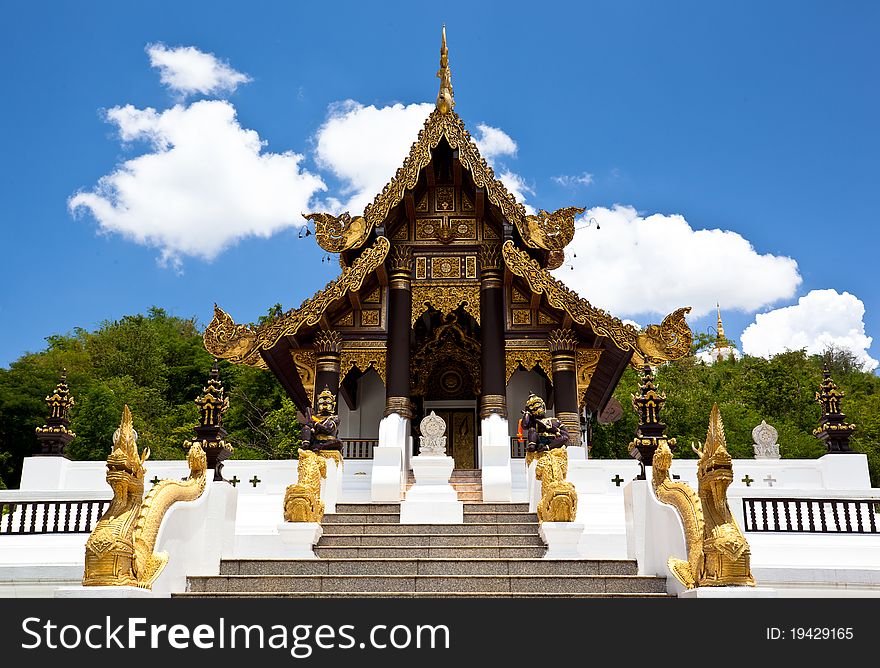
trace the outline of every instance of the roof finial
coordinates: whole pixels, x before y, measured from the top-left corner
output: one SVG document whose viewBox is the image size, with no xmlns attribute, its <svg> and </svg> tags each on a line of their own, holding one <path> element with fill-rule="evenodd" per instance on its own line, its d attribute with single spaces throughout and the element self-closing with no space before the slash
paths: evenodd
<svg viewBox="0 0 880 668">
<path fill-rule="evenodd" d="M 717 315 L 717 342 L 720 344 L 726 341 L 722 320 L 720 312 L 720 304 L 716 301 Z"/>
<path fill-rule="evenodd" d="M 440 54 L 440 68 L 436 75 L 441 81 L 440 88 L 436 103 L 437 110 L 442 114 L 446 114 L 452 112 L 454 105 L 453 91 L 451 81 L 451 73 L 448 63 L 448 51 L 446 40 L 445 23 L 442 28 L 442 40 Z"/>
</svg>

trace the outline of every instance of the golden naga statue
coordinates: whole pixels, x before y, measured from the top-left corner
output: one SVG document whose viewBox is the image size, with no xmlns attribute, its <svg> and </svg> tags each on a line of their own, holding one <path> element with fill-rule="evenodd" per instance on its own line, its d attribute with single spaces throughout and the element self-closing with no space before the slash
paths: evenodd
<svg viewBox="0 0 880 668">
<path fill-rule="evenodd" d="M 156 483 L 144 499 L 144 462 L 149 458 L 149 448 L 145 448 L 139 456 L 137 448 L 137 432 L 133 429 L 130 409 L 125 405 L 121 422 L 113 437 L 114 447 L 107 460 L 107 481 L 115 494 L 106 513 L 101 517 L 87 540 L 85 548 L 85 569 L 82 584 L 86 586 L 134 586 L 150 589 L 168 561 L 168 553 L 154 553 L 156 539 L 165 513 L 177 501 L 191 501 L 197 499 L 205 489 L 207 461 L 203 449 L 196 443 L 191 447 L 187 459 L 190 469 L 190 476 L 186 481 L 164 480 Z"/>
<path fill-rule="evenodd" d="M 365 218 L 361 216 L 352 217 L 347 211 L 338 216 L 326 213 L 314 213 L 302 214 L 305 219 L 312 220 L 315 224 L 315 235 L 318 243 L 326 252 L 337 253 L 354 248 L 360 247 L 366 240 L 372 228 L 367 226 Z"/>
<path fill-rule="evenodd" d="M 727 450 L 722 420 L 717 405 L 713 405 L 705 444 L 702 448 L 692 447 L 700 457 L 698 468 L 698 495 L 685 483 L 672 481 L 669 475 L 673 454 L 664 442 L 655 452 L 653 462 L 653 485 L 657 499 L 676 508 L 683 522 L 687 546 L 688 561 L 669 558 L 668 566 L 675 577 L 687 588 L 703 586 L 755 586 L 755 581 L 750 572 L 750 547 L 730 511 L 727 500 L 727 490 L 733 479 L 731 457 Z"/>
<path fill-rule="evenodd" d="M 321 522 L 324 514 L 324 503 L 320 497 L 321 480 L 326 477 L 327 467 L 326 459 L 311 450 L 301 448 L 299 451 L 298 480 L 296 484 L 287 486 L 284 501 L 284 519 L 288 522 Z"/>
<path fill-rule="evenodd" d="M 536 479 L 542 482 L 542 496 L 537 508 L 539 522 L 571 522 L 575 521 L 577 510 L 577 495 L 574 485 L 566 480 L 568 459 L 566 447 L 558 447 L 539 455 L 536 467 Z"/>
</svg>

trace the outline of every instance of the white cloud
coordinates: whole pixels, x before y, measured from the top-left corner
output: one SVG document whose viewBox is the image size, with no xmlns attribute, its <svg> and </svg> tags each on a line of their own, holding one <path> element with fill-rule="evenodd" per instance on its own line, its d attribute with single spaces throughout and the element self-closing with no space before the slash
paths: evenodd
<svg viewBox="0 0 880 668">
<path fill-rule="evenodd" d="M 152 67 L 159 69 L 161 82 L 170 89 L 184 96 L 197 93 L 202 94 L 215 94 L 223 92 L 232 92 L 241 84 L 252 80 L 247 75 L 235 70 L 212 54 L 203 52 L 192 46 L 169 48 L 160 43 L 147 45 L 146 49 Z"/>
<path fill-rule="evenodd" d="M 210 100 L 160 111 L 117 106 L 107 112 L 107 120 L 118 127 L 121 141 L 145 141 L 152 151 L 124 162 L 115 171 L 101 178 L 93 191 L 76 193 L 68 202 L 71 212 L 87 211 L 94 216 L 103 231 L 119 233 L 141 244 L 160 248 L 163 260 L 179 266 L 181 256 L 194 256 L 210 260 L 239 239 L 250 236 L 268 237 L 284 228 L 301 225 L 311 197 L 325 187 L 321 178 L 300 168 L 303 156 L 292 152 L 263 153 L 264 144 L 257 132 L 240 127 L 234 107 L 226 101 Z"/>
<path fill-rule="evenodd" d="M 537 212 L 532 206 L 526 203 L 526 194 L 534 195 L 534 190 L 519 174 L 506 170 L 496 176 L 510 193 L 514 196 L 517 201 L 523 204 L 528 214 L 533 215 Z"/>
<path fill-rule="evenodd" d="M 597 206 L 586 213 L 582 219 L 595 218 L 602 229 L 591 226 L 579 230 L 566 251 L 567 264 L 553 273 L 596 306 L 607 309 L 616 315 L 665 314 L 683 306 L 692 306 L 692 319 L 708 314 L 719 301 L 728 309 L 753 311 L 782 299 L 791 298 L 801 281 L 796 262 L 791 258 L 757 253 L 748 240 L 735 232 L 720 230 L 694 230 L 682 216 L 657 214 L 644 217 L 631 207 L 617 205 L 612 209 Z"/>
<path fill-rule="evenodd" d="M 594 179 L 593 175 L 584 171 L 581 175 L 561 175 L 552 177 L 552 180 L 562 186 L 572 188 L 589 185 L 593 183 Z"/>
<path fill-rule="evenodd" d="M 319 166 L 330 171 L 342 181 L 341 195 L 345 199 L 331 198 L 323 204 L 332 211 L 348 210 L 353 214 L 361 214 L 364 208 L 382 189 L 402 164 L 430 112 L 434 109 L 434 104 L 428 103 L 404 105 L 400 103 L 385 107 L 365 106 L 353 100 L 347 100 L 330 106 L 327 121 L 317 130 L 315 155 Z"/>
<path fill-rule="evenodd" d="M 478 135 L 473 135 L 473 138 L 482 156 L 491 164 L 496 158 L 504 156 L 515 157 L 517 152 L 517 144 L 509 135 L 502 130 L 485 124 L 477 124 Z"/>
<path fill-rule="evenodd" d="M 849 350 L 864 364 L 867 370 L 874 370 L 879 363 L 867 353 L 873 338 L 866 336 L 864 322 L 865 307 L 862 301 L 848 292 L 839 293 L 834 289 L 813 290 L 799 299 L 798 304 L 755 315 L 755 321 L 746 328 L 741 337 L 744 352 L 750 355 L 767 357 L 788 350 L 806 349 L 809 355 L 821 353 L 831 345 Z"/>
</svg>

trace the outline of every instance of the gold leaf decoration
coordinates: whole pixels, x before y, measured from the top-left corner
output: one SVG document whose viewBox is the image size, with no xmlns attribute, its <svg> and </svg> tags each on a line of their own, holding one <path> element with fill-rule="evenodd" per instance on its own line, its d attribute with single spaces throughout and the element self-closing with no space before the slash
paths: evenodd
<svg viewBox="0 0 880 668">
<path fill-rule="evenodd" d="M 517 248 L 510 239 L 502 245 L 502 257 L 510 271 L 525 280 L 534 293 L 545 294 L 548 302 L 552 307 L 565 311 L 576 323 L 590 327 L 598 335 L 608 337 L 620 349 L 634 351 L 630 364 L 637 368 L 647 363 L 655 366 L 664 362 L 682 358 L 689 354 L 693 336 L 683 316 L 692 310 L 688 307 L 678 309 L 665 317 L 661 325 L 651 325 L 641 332 L 632 325 L 624 323 L 601 309 L 594 307 L 586 300 L 554 278 L 525 252 Z"/>
<path fill-rule="evenodd" d="M 351 290 L 359 290 L 368 276 L 372 274 L 385 260 L 391 247 L 387 237 L 377 237 L 375 243 L 370 247 L 349 267 L 343 269 L 342 274 L 323 289 L 304 301 L 298 309 L 293 309 L 259 325 L 237 325 L 227 313 L 215 305 L 215 314 L 204 335 L 204 344 L 209 353 L 216 357 L 238 363 L 253 366 L 263 366 L 259 351 L 271 349 L 282 337 L 294 334 L 304 326 L 312 326 L 318 324 L 327 308 L 333 303 L 342 298 Z"/>
</svg>

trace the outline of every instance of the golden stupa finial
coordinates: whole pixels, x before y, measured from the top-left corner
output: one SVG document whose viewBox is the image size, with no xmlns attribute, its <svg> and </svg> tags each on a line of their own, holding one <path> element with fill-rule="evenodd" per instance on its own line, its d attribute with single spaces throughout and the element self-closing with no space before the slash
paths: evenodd
<svg viewBox="0 0 880 668">
<path fill-rule="evenodd" d="M 442 40 L 440 54 L 440 68 L 436 75 L 441 81 L 440 88 L 436 103 L 437 110 L 442 114 L 446 114 L 451 112 L 455 106 L 451 81 L 451 73 L 448 63 L 448 50 L 446 40 L 445 23 L 442 28 Z"/>
<path fill-rule="evenodd" d="M 717 343 L 726 342 L 722 320 L 720 312 L 720 304 L 716 301 L 717 315 Z"/>
</svg>

